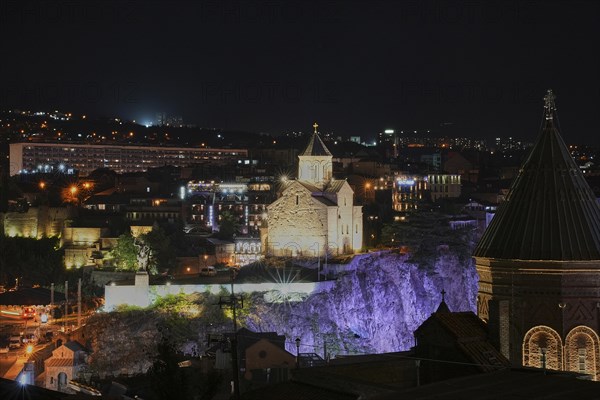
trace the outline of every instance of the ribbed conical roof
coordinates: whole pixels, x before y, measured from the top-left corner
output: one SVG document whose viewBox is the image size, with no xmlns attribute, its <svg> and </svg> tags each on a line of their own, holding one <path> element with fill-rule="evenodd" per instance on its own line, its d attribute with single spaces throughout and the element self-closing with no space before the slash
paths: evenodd
<svg viewBox="0 0 600 400">
<path fill-rule="evenodd" d="M 474 252 L 473 256 L 504 259 L 573 261 L 580 260 L 600 260 L 600 208 L 593 193 L 570 154 L 556 127 L 554 101 L 550 90 L 546 98 L 546 111 L 541 133 L 512 186 L 505 202 L 501 205 Z"/>
<path fill-rule="evenodd" d="M 299 155 L 303 156 L 332 156 L 332 155 L 323 142 L 316 131 L 312 136 L 310 141 L 309 141 L 308 145 L 302 154 Z"/>
</svg>

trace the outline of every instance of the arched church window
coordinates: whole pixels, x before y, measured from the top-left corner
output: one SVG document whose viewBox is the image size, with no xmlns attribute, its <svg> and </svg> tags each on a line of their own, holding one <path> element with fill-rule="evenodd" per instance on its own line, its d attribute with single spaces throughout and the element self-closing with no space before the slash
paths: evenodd
<svg viewBox="0 0 600 400">
<path fill-rule="evenodd" d="M 299 195 L 296 195 L 296 205 L 299 205 Z"/>
<path fill-rule="evenodd" d="M 540 325 L 529 330 L 525 335 L 523 342 L 523 365 L 532 367 L 541 368 L 545 365 L 546 369 L 561 370 L 563 363 L 563 349 L 561 337 L 555 330 L 547 326 Z"/>
<path fill-rule="evenodd" d="M 565 342 L 565 370 L 583 373 L 590 375 L 593 380 L 600 380 L 600 359 L 596 356 L 600 347 L 600 340 L 597 333 L 592 329 L 587 326 L 580 325 L 572 329 L 567 335 Z"/>
</svg>

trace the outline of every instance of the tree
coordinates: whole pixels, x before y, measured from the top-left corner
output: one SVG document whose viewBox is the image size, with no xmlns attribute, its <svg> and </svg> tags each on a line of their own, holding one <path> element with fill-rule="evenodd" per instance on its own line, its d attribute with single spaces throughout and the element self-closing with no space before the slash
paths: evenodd
<svg viewBox="0 0 600 400">
<path fill-rule="evenodd" d="M 0 236 L 0 283 L 10 283 L 14 282 L 16 278 L 24 278 L 32 284 L 46 285 L 50 283 L 61 279 L 64 275 L 63 260 L 63 252 L 59 247 L 59 241 L 57 237 L 34 239 L 36 238 L 13 237 Z"/>
<path fill-rule="evenodd" d="M 111 253 L 116 262 L 115 267 L 116 265 L 117 270 L 132 271 L 136 271 L 138 267 L 137 264 L 137 249 L 134 243 L 134 239 L 131 233 L 126 233 L 119 236 L 116 244 Z"/>
<path fill-rule="evenodd" d="M 149 272 L 154 273 L 163 270 L 167 270 L 175 266 L 175 251 L 171 245 L 171 241 L 162 228 L 157 224 L 154 225 L 151 231 L 141 236 L 141 239 L 151 248 L 151 257 L 148 266 Z"/>
<path fill-rule="evenodd" d="M 237 233 L 239 226 L 239 224 L 235 215 L 228 211 L 224 211 L 221 215 L 221 220 L 219 226 L 218 238 L 225 240 L 232 240 L 235 233 Z"/>
</svg>

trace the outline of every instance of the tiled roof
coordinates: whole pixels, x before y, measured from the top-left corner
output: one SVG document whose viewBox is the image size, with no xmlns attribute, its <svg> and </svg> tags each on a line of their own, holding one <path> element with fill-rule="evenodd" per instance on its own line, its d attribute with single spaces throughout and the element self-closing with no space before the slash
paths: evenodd
<svg viewBox="0 0 600 400">
<path fill-rule="evenodd" d="M 344 185 L 346 181 L 344 180 L 336 179 L 332 179 L 327 185 L 325 188 L 325 191 L 328 192 L 336 193 L 340 191 Z"/>
<path fill-rule="evenodd" d="M 512 186 L 505 202 L 501 205 L 474 252 L 474 256 L 503 259 L 572 261 L 583 260 L 600 260 L 600 208 L 592 191 L 585 180 L 582 173 L 572 158 L 556 127 L 553 107 L 546 114 L 541 133 Z"/>
<path fill-rule="evenodd" d="M 63 367 L 74 366 L 75 364 L 73 359 L 69 358 L 50 358 L 45 361 L 45 366 L 46 368 L 51 367 Z"/>
<path fill-rule="evenodd" d="M 332 206 L 336 206 L 338 205 L 326 197 L 318 196 L 313 196 L 313 200 L 314 199 L 325 205 L 330 207 Z"/>
<path fill-rule="evenodd" d="M 457 346 L 468 359 L 472 362 L 479 365 L 479 369 L 486 372 L 497 370 L 500 367 L 509 367 L 510 363 L 488 340 L 487 330 L 483 322 L 473 312 L 450 312 L 447 307 L 443 307 L 444 301 L 438 310 L 421 326 L 436 320 L 449 333 L 456 339 Z M 420 326 L 417 331 L 421 330 Z"/>
<path fill-rule="evenodd" d="M 308 145 L 304 151 L 300 156 L 332 156 L 332 155 L 323 142 L 317 133 L 314 133 L 309 141 Z"/>
</svg>

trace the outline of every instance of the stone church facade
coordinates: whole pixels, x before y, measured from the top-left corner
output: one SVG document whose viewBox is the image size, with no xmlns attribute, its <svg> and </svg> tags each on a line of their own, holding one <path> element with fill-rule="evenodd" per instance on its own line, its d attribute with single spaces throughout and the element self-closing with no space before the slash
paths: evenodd
<svg viewBox="0 0 600 400">
<path fill-rule="evenodd" d="M 507 197 L 484 234 L 474 253 L 480 284 L 477 302 L 479 316 L 489 323 L 490 331 L 498 348 L 513 364 L 583 373 L 595 380 L 600 380 L 600 208 L 593 193 L 570 154 L 557 129 L 555 118 L 554 97 L 550 90 L 546 96 L 545 115 L 541 134 L 522 167 Z"/>
<path fill-rule="evenodd" d="M 332 178 L 332 155 L 320 138 L 316 130 L 307 147 L 299 157 L 298 179 L 285 182 L 280 197 L 267 207 L 268 221 L 263 237 L 262 247 L 268 255 L 283 256 L 305 256 L 309 257 L 329 255 L 349 254 L 358 251 L 362 248 L 363 225 L 362 206 L 354 205 L 354 192 L 346 180 L 340 180 Z"/>
</svg>

